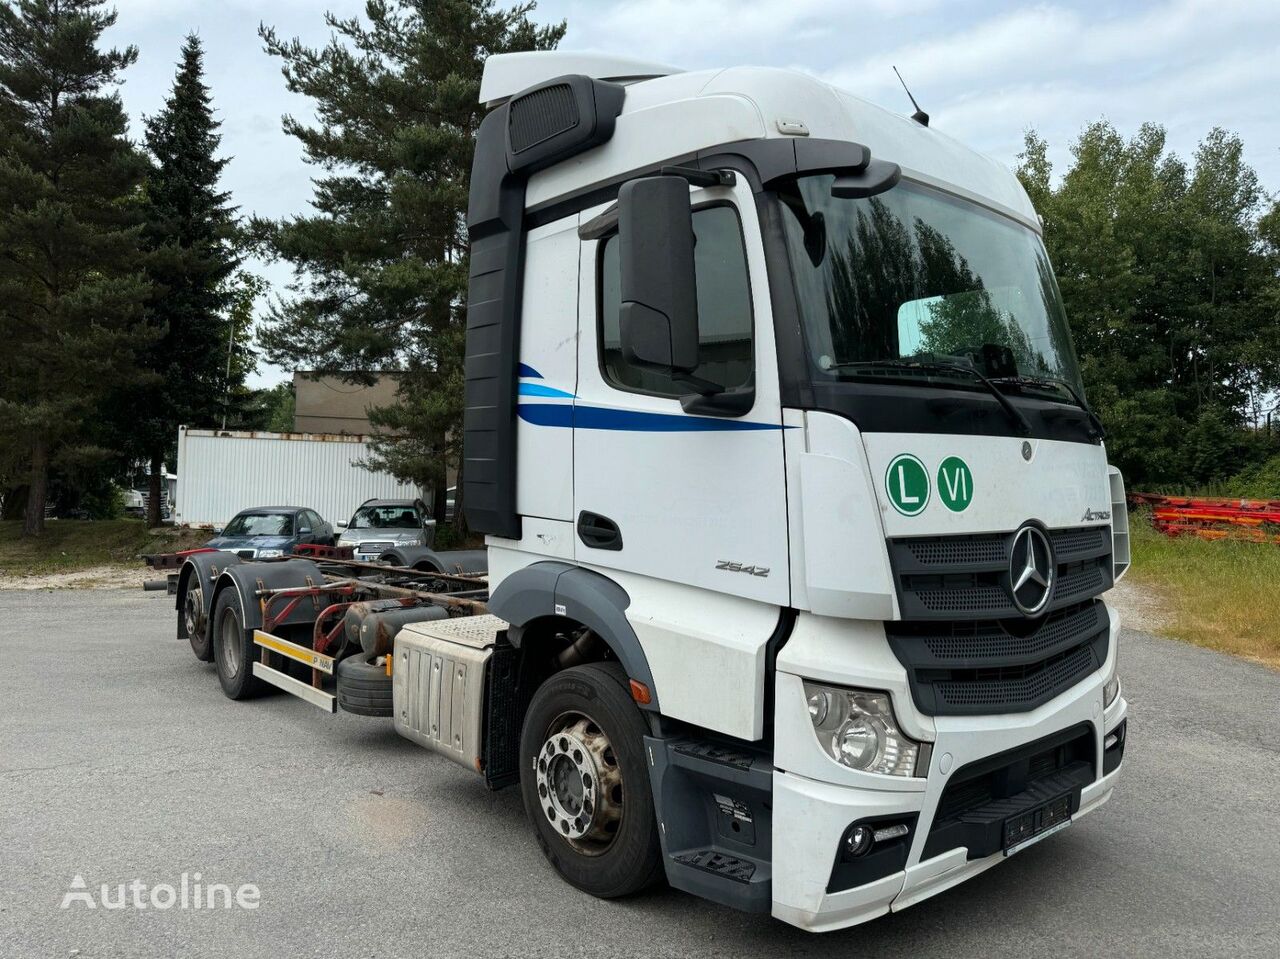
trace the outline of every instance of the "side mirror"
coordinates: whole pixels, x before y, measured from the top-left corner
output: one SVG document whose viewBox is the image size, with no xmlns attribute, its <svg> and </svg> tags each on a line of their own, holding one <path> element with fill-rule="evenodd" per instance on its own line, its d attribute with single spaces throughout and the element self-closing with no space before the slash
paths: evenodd
<svg viewBox="0 0 1280 959">
<path fill-rule="evenodd" d="M 901 180 L 901 170 L 898 164 L 885 161 L 870 159 L 864 168 L 855 173 L 837 175 L 833 180 L 831 192 L 834 197 L 841 198 L 859 199 L 872 197 L 891 189 Z"/>
<path fill-rule="evenodd" d="M 620 250 L 620 340 L 623 357 L 628 363 L 674 374 L 691 374 L 698 366 L 698 319 L 692 219 L 688 180 L 675 176 L 655 176 L 629 181 L 618 190 L 618 214 Z"/>
<path fill-rule="evenodd" d="M 348 525 L 347 521 L 338 520 L 336 523 L 337 528 L 342 529 L 347 529 Z"/>
<path fill-rule="evenodd" d="M 220 536 L 223 532 L 224 528 L 222 527 L 214 527 L 212 530 L 214 536 Z"/>
<path fill-rule="evenodd" d="M 300 535 L 308 535 L 312 533 L 312 528 L 303 526 L 299 528 L 298 533 Z"/>
</svg>

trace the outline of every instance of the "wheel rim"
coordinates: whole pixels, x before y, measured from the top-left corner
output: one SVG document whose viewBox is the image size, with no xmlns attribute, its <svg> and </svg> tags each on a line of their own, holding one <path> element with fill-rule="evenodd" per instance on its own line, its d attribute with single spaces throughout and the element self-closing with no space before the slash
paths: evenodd
<svg viewBox="0 0 1280 959">
<path fill-rule="evenodd" d="M 184 604 L 184 624 L 189 637 L 196 638 L 203 629 L 204 623 L 203 597 L 201 589 L 189 589 L 186 594 Z"/>
<path fill-rule="evenodd" d="M 557 833 L 579 852 L 589 855 L 598 855 L 610 847 L 617 836 L 624 810 L 624 794 L 622 772 L 609 739 L 594 721 L 581 713 L 568 713 L 552 722 L 536 759 L 536 784 L 542 813 Z"/>
<path fill-rule="evenodd" d="M 220 660 L 224 668 L 224 673 L 228 676 L 237 676 L 240 670 L 242 637 L 241 630 L 237 618 L 231 610 L 227 610 L 222 616 L 218 648 Z"/>
</svg>

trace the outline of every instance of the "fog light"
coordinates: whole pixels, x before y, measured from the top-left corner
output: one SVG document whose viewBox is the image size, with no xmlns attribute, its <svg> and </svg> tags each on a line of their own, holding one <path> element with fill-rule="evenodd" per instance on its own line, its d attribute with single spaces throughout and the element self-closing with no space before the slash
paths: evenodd
<svg viewBox="0 0 1280 959">
<path fill-rule="evenodd" d="M 849 768 L 887 775 L 909 777 L 914 776 L 921 745 L 904 735 L 897 726 L 888 693 L 834 687 L 805 681 L 803 685 L 810 718 L 819 744 L 836 761 Z"/>
<path fill-rule="evenodd" d="M 855 827 L 846 835 L 844 844 L 846 857 L 855 858 L 864 855 L 870 850 L 875 840 L 873 830 L 866 826 L 860 825 Z"/>
<path fill-rule="evenodd" d="M 1109 708 L 1119 695 L 1120 689 L 1120 683 L 1118 675 L 1114 675 L 1104 686 L 1104 708 Z"/>
</svg>

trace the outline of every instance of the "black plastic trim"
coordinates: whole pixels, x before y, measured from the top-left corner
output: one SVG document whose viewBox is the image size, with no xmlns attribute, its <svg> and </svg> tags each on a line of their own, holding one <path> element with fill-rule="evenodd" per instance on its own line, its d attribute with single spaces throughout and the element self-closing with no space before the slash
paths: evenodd
<svg viewBox="0 0 1280 959">
<path fill-rule="evenodd" d="M 471 249 L 466 334 L 463 489 L 463 507 L 471 530 L 513 539 L 521 538 L 522 526 L 516 507 L 517 452 L 516 392 L 522 298 L 527 176 L 534 171 L 606 142 L 611 136 L 625 96 L 625 87 L 585 77 L 560 77 L 521 92 L 486 116 L 478 129 L 472 171 L 467 220 Z M 577 123 L 555 127 L 555 117 L 545 120 L 549 134 L 514 152 L 508 139 L 512 110 L 547 88 L 568 85 L 578 109 Z"/>
<path fill-rule="evenodd" d="M 838 841 L 834 864 L 826 889 L 827 894 L 848 890 L 883 878 L 905 869 L 910 847 L 915 837 L 919 813 L 904 814 L 900 813 L 860 819 L 850 825 Z M 845 838 L 856 826 L 883 827 L 893 824 L 907 825 L 909 830 L 906 835 L 875 844 L 867 853 L 858 857 L 849 857 L 843 850 Z"/>
<path fill-rule="evenodd" d="M 1064 793 L 1071 793 L 1071 814 L 1078 812 L 1082 788 L 1095 780 L 1096 731 L 1086 721 L 1011 750 L 964 765 L 953 773 L 940 798 L 921 858 L 929 859 L 956 847 L 968 847 L 968 860 L 984 858 L 1003 849 L 1003 825 L 1006 819 Z"/>
<path fill-rule="evenodd" d="M 1118 742 L 1109 749 L 1104 748 L 1103 757 L 1103 776 L 1109 775 L 1122 765 L 1127 736 L 1127 717 L 1106 735 L 1117 735 Z"/>
</svg>

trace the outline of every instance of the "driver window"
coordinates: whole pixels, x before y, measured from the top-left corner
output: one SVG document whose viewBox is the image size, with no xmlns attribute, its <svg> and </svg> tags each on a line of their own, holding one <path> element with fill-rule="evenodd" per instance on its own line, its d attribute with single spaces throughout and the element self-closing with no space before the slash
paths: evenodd
<svg viewBox="0 0 1280 959">
<path fill-rule="evenodd" d="M 744 243 L 737 214 L 733 206 L 724 203 L 694 210 L 692 220 L 695 237 L 695 266 L 698 304 L 699 366 L 693 375 L 731 390 L 748 384 L 753 372 L 753 321 Z M 598 268 L 601 368 L 606 381 L 622 390 L 674 397 L 686 396 L 691 390 L 664 373 L 634 366 L 623 360 L 619 332 L 620 285 L 618 236 L 613 234 L 601 242 Z"/>
</svg>

